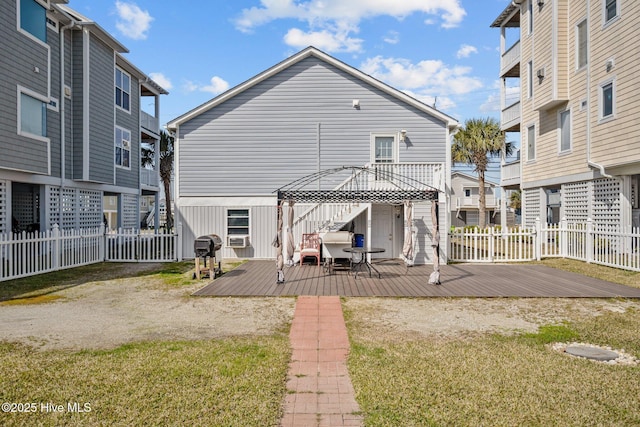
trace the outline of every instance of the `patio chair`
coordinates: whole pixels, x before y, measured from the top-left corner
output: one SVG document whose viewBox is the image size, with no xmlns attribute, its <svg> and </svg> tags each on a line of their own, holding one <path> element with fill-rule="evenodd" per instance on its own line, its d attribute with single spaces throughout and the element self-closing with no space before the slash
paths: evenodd
<svg viewBox="0 0 640 427">
<path fill-rule="evenodd" d="M 302 265 L 305 258 L 308 257 L 315 257 L 317 261 L 317 265 L 320 266 L 321 258 L 320 254 L 321 248 L 321 243 L 319 235 L 316 233 L 304 233 L 302 239 L 300 249 L 300 265 Z"/>
</svg>

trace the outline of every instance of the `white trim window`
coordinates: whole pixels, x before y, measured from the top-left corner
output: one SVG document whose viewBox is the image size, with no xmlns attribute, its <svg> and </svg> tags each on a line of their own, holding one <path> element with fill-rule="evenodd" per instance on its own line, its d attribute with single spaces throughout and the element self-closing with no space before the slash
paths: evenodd
<svg viewBox="0 0 640 427">
<path fill-rule="evenodd" d="M 620 15 L 620 2 L 617 0 L 603 0 L 603 11 L 604 21 L 605 25 L 612 21 Z"/>
<path fill-rule="evenodd" d="M 18 17 L 17 21 L 19 30 L 39 41 L 45 44 L 47 43 L 47 30 L 46 3 L 36 0 L 19 0 L 17 9 Z"/>
<path fill-rule="evenodd" d="M 371 163 L 398 163 L 398 144 L 397 135 L 392 133 L 371 133 Z"/>
<path fill-rule="evenodd" d="M 533 18 L 534 9 L 533 4 L 534 0 L 529 0 L 527 7 L 528 17 L 528 33 L 529 35 L 533 33 L 534 27 L 534 16 Z"/>
<path fill-rule="evenodd" d="M 588 64 L 588 31 L 587 20 L 585 19 L 576 25 L 576 69 L 580 69 L 584 67 Z"/>
<path fill-rule="evenodd" d="M 47 108 L 48 102 L 46 98 L 28 89 L 18 86 L 17 125 L 17 134 L 42 141 L 49 142 L 47 135 Z"/>
<path fill-rule="evenodd" d="M 571 151 L 572 146 L 571 139 L 571 111 L 570 109 L 559 112 L 560 148 L 560 153 L 565 153 Z"/>
<path fill-rule="evenodd" d="M 527 128 L 527 161 L 534 161 L 535 159 L 536 152 L 535 147 L 535 125 L 533 125 Z"/>
<path fill-rule="evenodd" d="M 130 113 L 131 107 L 130 103 L 131 83 L 131 76 L 127 73 L 116 66 L 115 73 L 115 104 L 120 108 Z"/>
<path fill-rule="evenodd" d="M 249 236 L 250 226 L 250 209 L 246 208 L 228 208 L 226 214 L 227 221 L 226 222 L 227 227 L 226 228 L 227 236 Z"/>
<path fill-rule="evenodd" d="M 610 80 L 600 85 L 599 90 L 599 119 L 602 120 L 610 119 L 615 117 L 615 99 L 616 95 L 615 80 Z"/>
<path fill-rule="evenodd" d="M 131 132 L 125 128 L 115 127 L 115 165 L 118 167 L 129 169 L 131 168 Z"/>
</svg>

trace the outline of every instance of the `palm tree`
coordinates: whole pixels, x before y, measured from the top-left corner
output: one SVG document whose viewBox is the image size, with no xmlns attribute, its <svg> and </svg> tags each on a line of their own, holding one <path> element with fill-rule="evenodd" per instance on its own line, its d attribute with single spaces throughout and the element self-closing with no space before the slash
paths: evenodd
<svg viewBox="0 0 640 427">
<path fill-rule="evenodd" d="M 171 197 L 170 186 L 173 169 L 174 157 L 174 137 L 167 132 L 162 130 L 160 134 L 160 145 L 159 156 L 160 160 L 159 169 L 160 177 L 164 185 L 166 214 L 166 228 L 169 232 L 173 226 L 173 219 L 171 205 Z"/>
<path fill-rule="evenodd" d="M 485 227 L 486 221 L 485 174 L 488 168 L 490 157 L 497 157 L 504 151 L 505 155 L 510 155 L 513 150 L 513 144 L 510 142 L 506 142 L 504 131 L 501 131 L 499 122 L 491 117 L 479 119 L 470 119 L 465 122 L 465 127 L 455 134 L 452 149 L 452 159 L 453 163 L 464 164 L 473 166 L 478 176 L 479 188 L 479 227 Z"/>
</svg>

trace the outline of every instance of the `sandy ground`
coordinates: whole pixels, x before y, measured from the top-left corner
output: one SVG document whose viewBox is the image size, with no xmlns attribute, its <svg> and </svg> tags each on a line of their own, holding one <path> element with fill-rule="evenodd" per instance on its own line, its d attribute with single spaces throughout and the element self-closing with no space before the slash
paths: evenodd
<svg viewBox="0 0 640 427">
<path fill-rule="evenodd" d="M 190 297 L 191 293 L 203 286 L 205 282 L 181 289 L 169 289 L 146 277 L 91 282 L 56 292 L 60 298 L 48 303 L 11 305 L 0 304 L 0 340 L 25 343 L 41 349 L 86 349 L 111 348 L 129 342 L 152 340 L 180 340 L 203 339 L 252 334 L 268 334 L 286 327 L 292 319 L 295 302 L 295 298 L 218 298 Z M 367 321 L 370 333 L 389 331 L 397 335 L 413 334 L 448 337 L 461 336 L 471 333 L 499 331 L 505 333 L 520 331 L 535 331 L 539 325 L 554 323 L 585 316 L 595 316 L 606 311 L 623 311 L 631 307 L 640 308 L 640 302 L 584 299 L 435 299 L 351 298 L 346 300 L 345 306 L 355 320 Z"/>
</svg>

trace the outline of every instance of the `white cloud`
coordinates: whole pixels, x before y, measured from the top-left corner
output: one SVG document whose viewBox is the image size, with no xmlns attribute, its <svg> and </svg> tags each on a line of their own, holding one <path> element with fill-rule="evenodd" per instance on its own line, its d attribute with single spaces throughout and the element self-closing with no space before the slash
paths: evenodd
<svg viewBox="0 0 640 427">
<path fill-rule="evenodd" d="M 172 89 L 172 84 L 169 78 L 168 78 L 164 75 L 161 73 L 150 73 L 148 76 L 164 89 L 168 90 Z"/>
<path fill-rule="evenodd" d="M 149 29 L 154 18 L 146 11 L 141 10 L 135 3 L 126 3 L 118 0 L 116 3 L 117 14 L 119 18 L 116 23 L 116 27 L 123 35 L 136 40 L 146 39 Z"/>
<path fill-rule="evenodd" d="M 195 83 L 191 81 L 185 81 L 185 82 L 183 85 L 183 90 L 187 92 L 192 92 L 197 91 L 199 86 Z"/>
<path fill-rule="evenodd" d="M 434 16 L 440 21 L 443 28 L 450 28 L 458 26 L 466 14 L 459 0 L 351 0 L 347 1 L 341 0 L 261 0 L 261 6 L 244 9 L 235 22 L 236 26 L 240 31 L 249 32 L 255 28 L 277 19 L 296 19 L 307 23 L 309 27 L 308 31 L 292 28 L 285 37 L 285 43 L 297 48 L 310 45 L 323 46 L 326 51 L 358 52 L 362 50 L 362 39 L 352 38 L 351 33 L 358 33 L 360 20 L 381 16 L 390 16 L 400 19 L 415 13 L 422 13 Z M 397 38 L 392 35 L 384 40 L 388 43 L 396 43 Z"/>
<path fill-rule="evenodd" d="M 383 39 L 386 43 L 391 44 L 396 44 L 399 42 L 400 36 L 399 38 L 399 33 L 396 31 L 389 31 L 385 37 Z"/>
<path fill-rule="evenodd" d="M 359 67 L 362 71 L 388 83 L 396 88 L 411 89 L 429 88 L 444 95 L 450 94 L 455 95 L 465 94 L 482 87 L 480 80 L 469 75 L 471 71 L 471 67 L 448 66 L 439 60 L 425 60 L 415 64 L 406 59 L 398 58 L 385 58 L 378 56 L 367 60 Z"/>
<path fill-rule="evenodd" d="M 361 52 L 363 39 L 353 38 L 348 36 L 348 31 L 334 32 L 327 30 L 305 32 L 297 28 L 293 28 L 288 31 L 284 38 L 285 43 L 290 46 L 298 48 L 303 48 L 309 46 L 313 46 L 322 50 L 333 52 Z"/>
<path fill-rule="evenodd" d="M 463 44 L 457 52 L 457 58 L 465 58 L 469 57 L 472 53 L 477 53 L 478 49 L 475 47 L 470 45 L 464 44 Z"/>
<path fill-rule="evenodd" d="M 480 105 L 479 110 L 484 113 L 500 112 L 501 108 L 500 89 L 501 83 L 498 79 L 493 86 L 496 90 L 489 95 L 485 102 Z M 509 86 L 505 88 L 505 106 L 509 106 L 520 100 L 520 86 Z"/>
<path fill-rule="evenodd" d="M 203 86 L 198 88 L 199 90 L 217 95 L 229 89 L 229 83 L 217 76 L 211 78 L 209 85 Z"/>
</svg>

